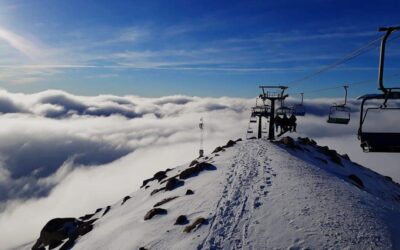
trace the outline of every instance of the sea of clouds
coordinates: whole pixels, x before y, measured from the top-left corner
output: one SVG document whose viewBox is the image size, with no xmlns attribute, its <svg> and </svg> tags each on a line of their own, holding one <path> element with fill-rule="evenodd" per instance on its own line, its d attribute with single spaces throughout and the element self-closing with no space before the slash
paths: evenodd
<svg viewBox="0 0 400 250">
<path fill-rule="evenodd" d="M 229 139 L 245 138 L 251 106 L 255 103 L 255 99 L 231 98 L 225 97 L 215 98 L 183 96 L 179 95 L 155 98 L 147 98 L 136 96 L 114 96 L 110 95 L 88 96 L 77 96 L 62 91 L 50 90 L 33 94 L 11 93 L 1 89 L 0 99 L 0 249 L 8 249 L 33 240 L 38 237 L 40 230 L 49 219 L 56 217 L 80 216 L 110 204 L 139 188 L 143 179 L 150 177 L 154 172 L 185 163 L 197 157 L 200 137 L 198 125 L 201 116 L 205 121 L 205 153 L 210 153 L 216 146 L 224 144 Z M 327 145 L 336 149 L 341 153 L 346 153 L 355 161 L 383 174 L 392 176 L 394 180 L 400 182 L 400 174 L 398 164 L 400 156 L 393 154 L 366 154 L 361 151 L 356 135 L 358 124 L 358 100 L 350 100 L 349 105 L 353 111 L 351 123 L 347 126 L 327 124 L 326 118 L 330 105 L 340 100 L 328 99 L 305 100 L 307 116 L 298 118 L 298 130 L 300 134 L 314 139 L 321 145 Z M 392 128 L 392 115 L 386 118 Z M 289 99 L 288 104 L 293 104 L 296 100 Z M 377 125 L 383 123 L 381 117 Z"/>
</svg>

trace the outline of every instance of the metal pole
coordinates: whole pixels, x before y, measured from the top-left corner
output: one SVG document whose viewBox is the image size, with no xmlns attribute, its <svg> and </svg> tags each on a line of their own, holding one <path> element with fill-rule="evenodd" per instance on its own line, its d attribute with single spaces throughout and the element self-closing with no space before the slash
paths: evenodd
<svg viewBox="0 0 400 250">
<path fill-rule="evenodd" d="M 386 33 L 383 37 L 381 41 L 380 54 L 379 66 L 378 79 L 379 89 L 386 93 L 386 89 L 384 86 L 383 80 L 384 68 L 385 53 L 386 41 L 393 31 L 399 29 L 400 27 L 390 27 L 388 28 L 381 28 L 380 31 L 386 31 Z"/>
<path fill-rule="evenodd" d="M 344 105 L 346 105 L 347 101 L 347 97 L 348 91 L 347 93 L 348 86 L 344 86 L 345 92 L 345 100 Z"/>
<path fill-rule="evenodd" d="M 270 117 L 269 130 L 268 139 L 270 140 L 274 140 L 275 138 L 275 106 L 275 99 L 270 99 L 271 103 L 271 110 Z"/>
<path fill-rule="evenodd" d="M 301 93 L 301 105 L 303 105 L 303 99 L 304 93 Z"/>
<path fill-rule="evenodd" d="M 258 139 L 262 138 L 262 117 L 260 114 L 259 118 L 258 129 Z"/>
</svg>

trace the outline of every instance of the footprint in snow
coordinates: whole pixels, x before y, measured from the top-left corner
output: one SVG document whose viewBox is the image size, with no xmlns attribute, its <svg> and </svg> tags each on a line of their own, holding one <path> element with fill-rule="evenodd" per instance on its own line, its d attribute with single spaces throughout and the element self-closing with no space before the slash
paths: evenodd
<svg viewBox="0 0 400 250">
<path fill-rule="evenodd" d="M 256 196 L 254 203 L 254 208 L 257 208 L 261 206 L 263 204 L 258 200 L 261 198 L 257 197 Z"/>
</svg>

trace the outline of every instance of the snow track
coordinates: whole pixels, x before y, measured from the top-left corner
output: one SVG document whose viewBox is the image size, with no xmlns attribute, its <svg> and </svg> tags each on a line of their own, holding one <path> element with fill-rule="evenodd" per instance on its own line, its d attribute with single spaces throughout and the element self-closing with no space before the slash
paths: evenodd
<svg viewBox="0 0 400 250">
<path fill-rule="evenodd" d="M 268 162 L 267 149 L 264 145 L 246 143 L 239 146 L 238 153 L 234 157 L 232 161 L 232 165 L 226 174 L 225 187 L 215 209 L 216 213 L 211 220 L 210 231 L 198 249 L 243 249 L 241 248 L 251 249 L 251 244 L 248 239 L 249 229 L 255 223 L 252 218 L 253 211 L 261 206 L 261 197 L 268 195 L 268 189 L 272 184 L 273 173 L 271 168 L 265 163 Z M 249 154 L 249 147 L 252 147 Z"/>
</svg>

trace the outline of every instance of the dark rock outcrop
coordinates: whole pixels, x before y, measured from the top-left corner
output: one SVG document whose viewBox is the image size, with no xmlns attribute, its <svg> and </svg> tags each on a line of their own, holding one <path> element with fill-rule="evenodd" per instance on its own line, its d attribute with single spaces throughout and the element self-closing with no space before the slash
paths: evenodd
<svg viewBox="0 0 400 250">
<path fill-rule="evenodd" d="M 223 148 L 219 146 L 217 148 L 216 147 L 212 153 L 217 153 L 223 151 Z"/>
<path fill-rule="evenodd" d="M 153 207 L 157 207 L 165 204 L 179 197 L 180 196 L 174 196 L 172 197 L 166 198 L 161 201 L 156 203 Z"/>
<path fill-rule="evenodd" d="M 94 216 L 96 214 L 86 214 L 85 216 L 79 217 L 79 219 L 84 221 L 88 220 Z"/>
<path fill-rule="evenodd" d="M 131 198 L 130 196 L 125 196 L 122 201 L 121 205 L 124 205 L 125 202 Z"/>
<path fill-rule="evenodd" d="M 97 220 L 96 219 L 86 222 L 81 221 L 74 218 L 56 218 L 49 221 L 43 228 L 40 233 L 40 237 L 32 248 L 32 250 L 41 250 L 46 248 L 53 249 L 62 245 L 60 249 L 66 249 L 73 246 L 75 241 L 78 237 L 83 235 L 91 231 L 93 227 L 92 223 Z M 67 240 L 64 244 L 64 242 L 67 238 Z"/>
<path fill-rule="evenodd" d="M 167 210 L 166 210 L 162 208 L 154 208 L 152 209 L 146 213 L 145 217 L 144 215 L 144 220 L 148 220 L 152 219 L 155 215 L 163 215 L 167 214 Z"/>
<path fill-rule="evenodd" d="M 189 223 L 189 222 L 186 216 L 185 215 L 181 215 L 175 220 L 177 221 L 173 224 L 178 225 L 184 225 Z"/>
<path fill-rule="evenodd" d="M 224 148 L 228 148 L 233 146 L 237 143 L 235 141 L 229 140 L 225 146 L 224 147 Z"/>
<path fill-rule="evenodd" d="M 167 178 L 167 174 L 165 174 L 173 169 L 167 169 L 164 171 L 160 171 L 154 174 L 152 178 L 147 179 L 143 181 L 141 188 L 145 187 L 150 181 L 158 180 L 157 181 L 159 182 L 166 178 Z"/>
<path fill-rule="evenodd" d="M 188 168 L 184 170 L 179 174 L 179 178 L 182 179 L 186 179 L 197 175 L 201 172 L 205 170 L 215 170 L 216 168 L 215 166 L 209 163 L 205 162 L 200 162 L 202 163 L 199 163 L 193 167 Z"/>
<path fill-rule="evenodd" d="M 207 220 L 205 218 L 201 217 L 198 218 L 190 225 L 186 227 L 185 226 L 184 232 L 189 233 L 193 230 L 198 228 L 202 225 L 207 224 Z"/>
<path fill-rule="evenodd" d="M 179 187 L 184 185 L 184 181 L 179 180 L 176 178 L 172 178 L 168 180 L 166 184 L 165 189 L 167 191 L 171 191 Z"/>
<path fill-rule="evenodd" d="M 107 206 L 105 210 L 102 215 L 103 216 L 104 216 L 110 211 L 111 207 L 112 206 Z"/>
<path fill-rule="evenodd" d="M 163 190 L 165 190 L 165 186 L 164 188 L 154 189 L 150 194 L 151 196 Z"/>
<path fill-rule="evenodd" d="M 188 189 L 185 194 L 186 195 L 193 195 L 194 193 L 194 191 L 190 189 Z"/>
<path fill-rule="evenodd" d="M 189 167 L 193 166 L 199 163 L 197 160 L 193 160 L 189 165 Z"/>
<path fill-rule="evenodd" d="M 358 187 L 360 188 L 364 188 L 364 185 L 361 179 L 357 176 L 353 174 L 349 175 L 348 177 L 352 182 L 354 184 Z"/>
</svg>

